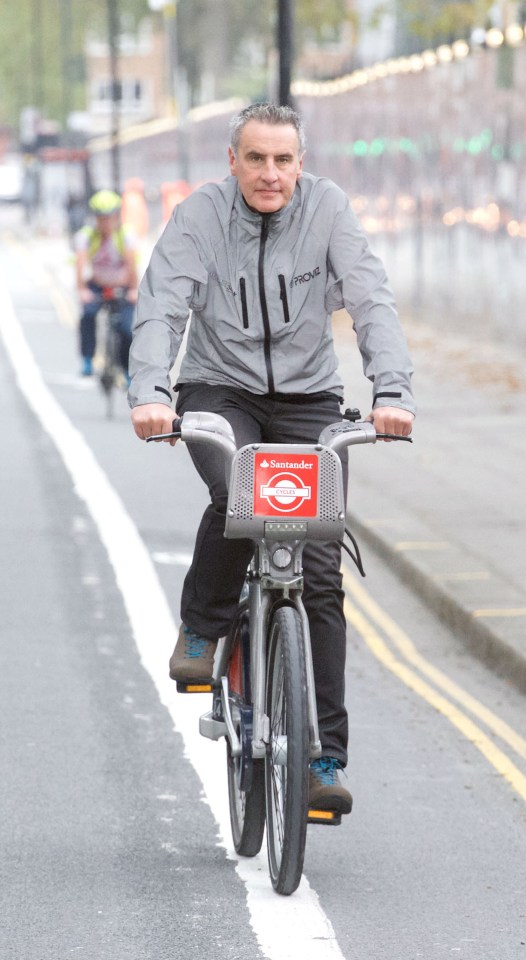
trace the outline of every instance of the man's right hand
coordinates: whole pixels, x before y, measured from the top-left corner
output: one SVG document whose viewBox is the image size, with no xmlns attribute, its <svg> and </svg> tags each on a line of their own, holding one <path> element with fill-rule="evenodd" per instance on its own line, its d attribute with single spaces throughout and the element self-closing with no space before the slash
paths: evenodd
<svg viewBox="0 0 526 960">
<path fill-rule="evenodd" d="M 86 304 L 94 301 L 95 297 L 93 291 L 87 286 L 83 286 L 79 288 L 79 298 L 82 304 Z"/>
<path fill-rule="evenodd" d="M 175 416 L 172 408 L 166 404 L 162 403 L 148 403 L 136 406 L 132 409 L 131 416 L 133 426 L 136 434 L 140 439 L 145 440 L 152 436 L 159 434 L 172 432 L 172 424 Z M 176 438 L 172 438 L 161 442 L 168 442 L 173 446 L 176 442 Z"/>
</svg>

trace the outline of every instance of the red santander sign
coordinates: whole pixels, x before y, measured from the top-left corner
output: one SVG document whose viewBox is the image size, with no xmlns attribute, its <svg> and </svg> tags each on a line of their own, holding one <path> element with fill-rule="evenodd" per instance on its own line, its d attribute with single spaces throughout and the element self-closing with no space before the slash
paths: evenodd
<svg viewBox="0 0 526 960">
<path fill-rule="evenodd" d="M 299 454 L 287 453 L 281 454 L 257 453 L 255 457 L 254 482 L 254 514 L 260 516 L 276 516 L 313 517 L 317 516 L 318 491 L 318 456 L 311 454 Z"/>
</svg>

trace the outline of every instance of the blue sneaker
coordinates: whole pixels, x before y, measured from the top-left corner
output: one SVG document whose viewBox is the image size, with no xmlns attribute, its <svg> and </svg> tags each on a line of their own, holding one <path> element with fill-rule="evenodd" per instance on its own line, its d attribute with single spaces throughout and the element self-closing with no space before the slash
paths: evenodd
<svg viewBox="0 0 526 960">
<path fill-rule="evenodd" d="M 309 809 L 328 810 L 342 814 L 349 814 L 352 809 L 352 796 L 342 785 L 339 781 L 338 772 L 343 769 L 340 762 L 331 757 L 324 756 L 318 759 L 311 761 L 309 775 Z"/>
<path fill-rule="evenodd" d="M 93 370 L 92 358 L 88 357 L 83 357 L 83 363 L 81 373 L 82 376 L 92 376 Z"/>
<path fill-rule="evenodd" d="M 210 682 L 212 678 L 214 662 L 214 657 L 218 641 L 209 640 L 196 633 L 183 623 L 180 628 L 178 640 L 169 662 L 169 674 L 171 679 L 182 682 Z"/>
</svg>

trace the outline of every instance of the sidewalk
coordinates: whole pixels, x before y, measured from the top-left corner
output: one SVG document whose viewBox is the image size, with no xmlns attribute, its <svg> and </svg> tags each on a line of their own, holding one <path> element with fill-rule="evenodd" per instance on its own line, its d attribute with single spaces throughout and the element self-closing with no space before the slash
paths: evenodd
<svg viewBox="0 0 526 960">
<path fill-rule="evenodd" d="M 418 407 L 413 444 L 384 444 L 351 450 L 349 504 L 351 527 L 360 540 L 378 552 L 404 581 L 438 613 L 476 655 L 526 691 L 526 413 L 526 359 L 491 344 L 474 342 L 447 334 L 441 336 L 424 327 L 405 323 L 415 366 L 414 386 Z M 350 386 L 364 377 L 345 335 L 341 336 L 342 319 L 338 325 L 347 402 L 360 407 L 363 416 L 369 411 L 370 389 L 360 384 L 360 397 L 350 395 Z"/>
<path fill-rule="evenodd" d="M 494 345 L 404 321 L 415 365 L 414 387 L 418 408 L 413 444 L 380 443 L 351 450 L 348 506 L 351 528 L 361 543 L 375 550 L 409 586 L 439 614 L 477 656 L 512 680 L 521 689 L 526 690 L 526 374 L 526 358 Z M 335 331 L 341 371 L 346 387 L 346 405 L 359 407 L 364 417 L 370 410 L 371 389 L 363 374 L 354 336 L 346 313 L 335 316 Z M 58 238 L 32 242 L 32 250 L 73 304 L 73 291 L 68 289 L 67 245 Z"/>
</svg>

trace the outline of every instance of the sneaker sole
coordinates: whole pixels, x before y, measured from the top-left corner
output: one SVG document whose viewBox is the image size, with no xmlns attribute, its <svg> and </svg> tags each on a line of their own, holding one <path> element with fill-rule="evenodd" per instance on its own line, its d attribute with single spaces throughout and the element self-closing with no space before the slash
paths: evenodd
<svg viewBox="0 0 526 960">
<path fill-rule="evenodd" d="M 353 803 L 351 799 L 335 795 L 331 797 L 327 796 L 309 804 L 309 810 L 316 810 L 325 813 L 333 813 L 343 815 L 351 814 Z"/>
<path fill-rule="evenodd" d="M 170 669 L 169 674 L 170 679 L 185 684 L 204 684 L 208 683 L 209 684 L 213 682 L 213 678 L 210 674 L 206 675 L 186 676 L 174 671 L 173 673 Z"/>
</svg>

